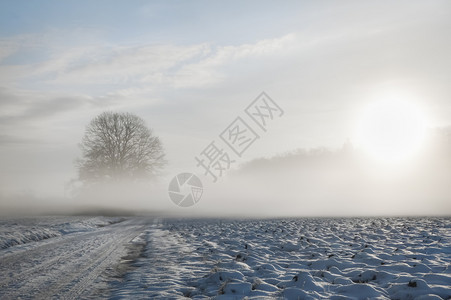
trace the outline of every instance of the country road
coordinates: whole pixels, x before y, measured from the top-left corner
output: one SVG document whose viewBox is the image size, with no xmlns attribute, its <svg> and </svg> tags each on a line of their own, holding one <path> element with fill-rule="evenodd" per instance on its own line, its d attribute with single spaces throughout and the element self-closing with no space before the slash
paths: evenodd
<svg viewBox="0 0 451 300">
<path fill-rule="evenodd" d="M 98 287 L 97 283 L 105 272 L 115 268 L 130 249 L 132 240 L 139 236 L 153 220 L 137 218 L 133 218 L 114 224 L 99 228 L 94 231 L 74 233 L 17 247 L 14 251 L 0 251 L 0 299 L 80 299 L 92 297 Z"/>
</svg>

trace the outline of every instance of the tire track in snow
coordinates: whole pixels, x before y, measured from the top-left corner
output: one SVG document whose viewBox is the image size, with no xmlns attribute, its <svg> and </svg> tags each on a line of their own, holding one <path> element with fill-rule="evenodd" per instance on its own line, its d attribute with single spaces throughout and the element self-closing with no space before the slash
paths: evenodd
<svg viewBox="0 0 451 300">
<path fill-rule="evenodd" d="M 66 261 L 70 261 L 72 256 L 76 257 L 87 250 L 81 248 L 65 254 L 61 254 L 32 267 L 27 268 L 26 264 L 32 264 L 35 257 L 39 257 L 41 253 L 50 251 L 63 243 L 67 243 L 71 240 L 78 239 L 80 238 L 71 236 L 64 240 L 53 241 L 54 243 L 47 244 L 33 248 L 27 251 L 20 251 L 19 253 L 15 253 L 5 258 L 2 258 L 0 265 L 0 272 L 3 274 L 14 272 L 6 279 L 0 282 L 0 290 L 7 286 L 13 285 L 34 274 L 38 274 L 41 272 L 50 268 L 54 265 Z M 92 234 L 98 235 L 98 232 L 93 233 L 92 232 L 84 234 L 88 236 Z M 26 268 L 25 271 L 21 269 Z M 20 272 L 16 271 L 20 270 Z"/>
<path fill-rule="evenodd" d="M 120 261 L 121 257 L 126 254 L 126 244 L 142 232 L 145 228 L 145 220 L 139 219 L 134 219 L 129 221 L 109 226 L 96 231 L 65 238 L 33 249 L 22 251 L 16 255 L 8 255 L 6 262 L 1 261 L 0 266 L 2 273 L 0 280 L 0 298 L 11 299 L 19 298 L 24 299 L 49 299 L 53 298 L 78 299 L 86 293 L 92 292 L 92 286 L 95 280 L 109 267 L 113 266 Z M 9 275 L 9 278 L 1 278 Z"/>
</svg>

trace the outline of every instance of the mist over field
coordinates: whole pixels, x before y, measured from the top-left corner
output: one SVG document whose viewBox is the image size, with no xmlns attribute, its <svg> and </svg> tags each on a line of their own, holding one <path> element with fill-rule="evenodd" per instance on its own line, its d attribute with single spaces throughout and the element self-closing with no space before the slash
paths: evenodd
<svg viewBox="0 0 451 300">
<path fill-rule="evenodd" d="M 106 214 L 159 214 L 168 216 L 243 217 L 322 216 L 399 216 L 448 215 L 451 209 L 448 197 L 451 192 L 449 184 L 451 177 L 451 137 L 449 129 L 430 131 L 429 146 L 423 149 L 417 161 L 390 165 L 368 162 L 365 153 L 346 143 L 340 148 L 334 149 L 323 148 L 309 149 L 301 149 L 267 158 L 259 158 L 239 164 L 224 177 L 214 184 L 208 176 L 202 177 L 204 184 L 202 204 L 187 208 L 174 209 L 174 204 L 167 199 L 167 182 L 162 178 L 152 181 L 140 181 L 120 180 L 110 183 L 95 184 L 85 187 L 81 185 L 66 185 L 67 198 L 41 199 L 25 194 L 20 198 L 12 197 L 3 199 L 4 212 L 27 213 L 81 213 L 98 212 Z"/>
</svg>

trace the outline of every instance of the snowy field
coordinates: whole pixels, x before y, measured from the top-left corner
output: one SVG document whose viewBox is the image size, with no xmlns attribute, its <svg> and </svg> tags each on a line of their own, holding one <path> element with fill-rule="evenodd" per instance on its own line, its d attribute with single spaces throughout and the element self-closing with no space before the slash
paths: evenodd
<svg viewBox="0 0 451 300">
<path fill-rule="evenodd" d="M 218 299 L 264 299 L 268 298 L 289 299 L 451 299 L 451 218 L 378 218 L 374 219 L 316 219 L 249 221 L 167 220 L 146 230 L 141 237 L 147 242 L 143 255 L 135 264 L 136 268 L 125 276 L 124 280 L 112 286 L 111 297 L 116 299 L 127 298 L 181 298 L 204 299 L 211 297 Z"/>
<path fill-rule="evenodd" d="M 78 217 L 39 217 L 41 218 L 2 219 L 0 224 L 0 299 L 244 299 L 451 299 L 451 218 L 397 218 L 317 219 L 241 220 L 214 220 L 134 218 Z"/>
</svg>

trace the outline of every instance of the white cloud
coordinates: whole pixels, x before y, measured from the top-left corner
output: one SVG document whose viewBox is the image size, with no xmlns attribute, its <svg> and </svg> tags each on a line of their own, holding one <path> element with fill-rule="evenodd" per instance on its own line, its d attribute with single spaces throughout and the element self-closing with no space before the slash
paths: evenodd
<svg viewBox="0 0 451 300">
<path fill-rule="evenodd" d="M 263 40 L 252 44 L 245 44 L 237 46 L 214 46 L 206 44 L 182 45 L 144 45 L 121 47 L 94 45 L 63 48 L 47 49 L 47 57 L 42 61 L 34 63 L 15 65 L 0 65 L 0 78 L 11 84 L 18 84 L 23 81 L 29 80 L 50 86 L 98 86 L 103 85 L 118 86 L 125 85 L 129 88 L 152 85 L 172 87 L 199 87 L 220 81 L 224 76 L 220 68 L 247 58 L 261 58 L 267 55 L 272 55 L 276 54 L 295 41 L 294 35 L 287 35 L 280 38 Z M 5 47 L 4 56 L 19 50 L 17 41 L 14 47 Z M 21 47 L 29 47 L 28 42 Z M 39 48 L 35 44 L 33 48 Z"/>
<path fill-rule="evenodd" d="M 219 82 L 229 75 L 221 68 L 238 63 L 246 64 L 244 60 L 249 59 L 265 61 L 268 56 L 280 56 L 286 49 L 292 47 L 296 42 L 295 34 L 289 34 L 279 38 L 262 40 L 252 44 L 245 44 L 237 46 L 220 46 L 210 51 L 210 55 L 199 61 L 183 65 L 177 72 L 174 77 L 174 87 L 200 87 Z"/>
<path fill-rule="evenodd" d="M 8 41 L 2 40 L 0 40 L 0 63 L 6 58 L 10 56 L 12 54 L 17 50 L 17 45 Z"/>
<path fill-rule="evenodd" d="M 207 49 L 206 46 L 202 45 L 185 46 L 163 45 L 151 45 L 132 47 L 127 47 L 96 49 L 90 49 L 79 56 L 73 56 L 74 59 L 63 59 L 64 66 L 57 60 L 49 62 L 58 73 L 54 74 L 53 78 L 45 81 L 48 84 L 71 84 L 75 85 L 108 84 L 112 85 L 117 84 L 138 85 L 151 79 L 157 83 L 162 83 L 169 72 L 179 64 L 204 54 Z M 79 61 L 78 64 L 75 59 Z"/>
</svg>

